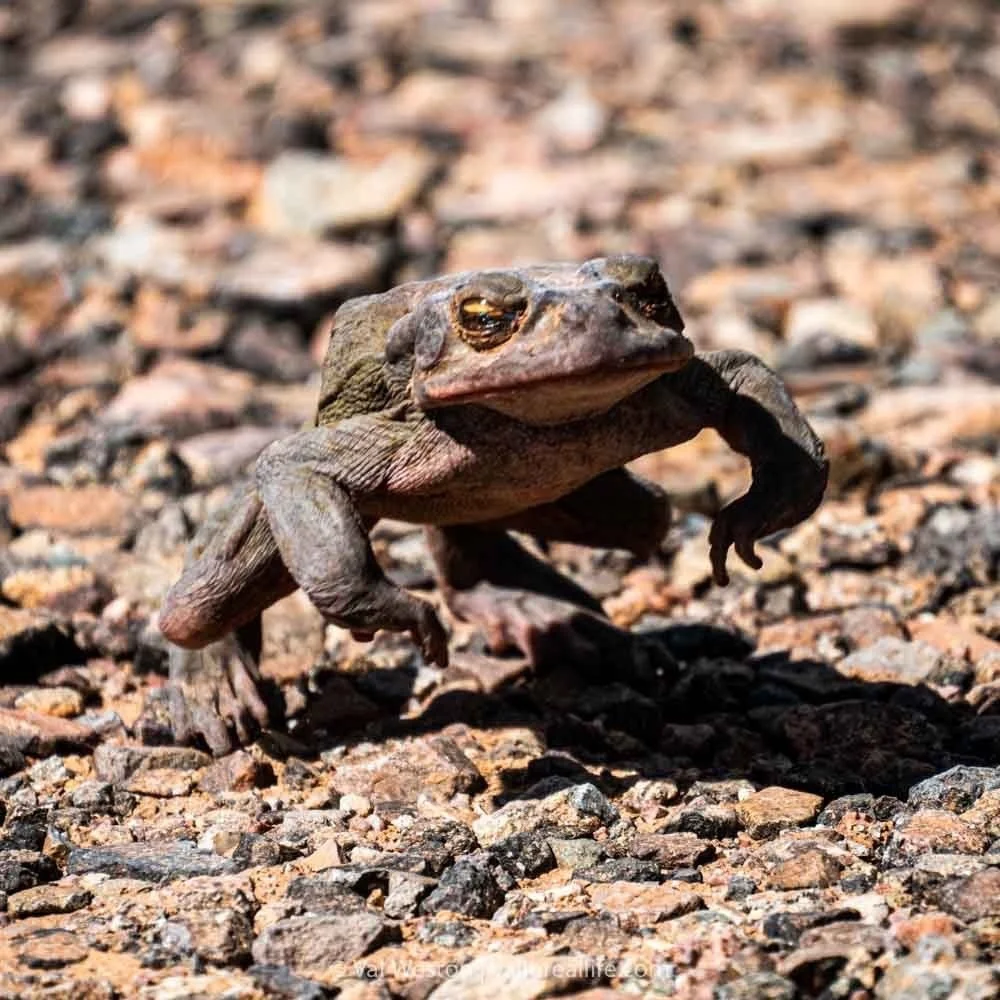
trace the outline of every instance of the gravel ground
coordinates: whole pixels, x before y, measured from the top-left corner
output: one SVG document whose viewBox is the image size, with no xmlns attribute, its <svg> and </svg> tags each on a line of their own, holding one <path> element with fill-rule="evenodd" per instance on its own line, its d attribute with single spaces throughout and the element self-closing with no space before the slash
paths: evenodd
<svg viewBox="0 0 1000 1000">
<path fill-rule="evenodd" d="M 726 1000 L 986 998 L 1000 995 L 1000 127 L 1000 8 L 986 0 L 716 0 L 378 0 L 322 3 L 315 0 L 7 0 L 0 9 L 0 736 L 0 998 L 282 998 L 355 1000 L 652 996 Z M 780 369 L 825 440 L 834 465 L 829 496 L 814 519 L 764 547 L 765 567 L 719 590 L 710 583 L 706 536 L 711 514 L 746 485 L 746 467 L 710 436 L 636 464 L 676 496 L 677 524 L 652 562 L 558 545 L 548 555 L 598 595 L 617 622 L 645 633 L 651 667 L 584 679 L 568 665 L 533 677 L 519 660 L 489 657 L 474 630 L 456 626 L 449 670 L 424 666 L 406 638 L 382 635 L 369 647 L 322 623 L 299 594 L 267 613 L 265 670 L 287 701 L 290 725 L 223 759 L 168 744 L 156 610 L 192 531 L 262 447 L 310 415 L 329 312 L 346 297 L 444 270 L 642 250 L 663 260 L 698 347 L 746 347 Z M 395 578 L 435 599 L 421 537 L 403 524 L 377 528 L 377 553 Z"/>
</svg>

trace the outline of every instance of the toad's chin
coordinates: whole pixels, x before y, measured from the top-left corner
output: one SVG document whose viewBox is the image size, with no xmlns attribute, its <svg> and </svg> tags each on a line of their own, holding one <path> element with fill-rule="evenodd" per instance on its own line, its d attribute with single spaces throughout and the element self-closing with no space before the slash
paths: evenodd
<svg viewBox="0 0 1000 1000">
<path fill-rule="evenodd" d="M 454 392 L 421 401 L 425 409 L 462 405 L 480 405 L 523 423 L 535 426 L 558 425 L 586 419 L 604 413 L 666 372 L 681 368 L 682 361 L 674 363 L 596 372 L 584 375 L 558 376 L 527 381 L 501 389 L 477 389 L 466 392 Z"/>
</svg>

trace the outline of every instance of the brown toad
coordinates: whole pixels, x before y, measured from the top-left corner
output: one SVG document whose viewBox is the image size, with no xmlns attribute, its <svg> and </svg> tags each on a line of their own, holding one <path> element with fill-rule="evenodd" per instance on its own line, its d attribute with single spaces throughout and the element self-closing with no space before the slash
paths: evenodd
<svg viewBox="0 0 1000 1000">
<path fill-rule="evenodd" d="M 678 444 L 710 426 L 752 463 L 750 490 L 719 513 L 711 532 L 711 560 L 716 581 L 726 583 L 725 557 L 731 544 L 748 566 L 759 567 L 754 541 L 806 518 L 821 501 L 828 470 L 821 443 L 792 402 L 778 377 L 751 354 L 726 351 L 696 355 L 656 262 L 643 256 L 620 256 L 586 262 L 460 274 L 411 284 L 345 303 L 336 314 L 314 425 L 267 448 L 256 461 L 254 481 L 198 532 L 182 578 L 169 590 L 159 624 L 171 644 L 171 712 L 178 739 L 201 737 L 218 753 L 268 720 L 258 686 L 262 610 L 300 586 L 326 618 L 365 638 L 381 628 L 409 632 L 427 660 L 444 665 L 448 659 L 447 635 L 433 607 L 387 580 L 373 554 L 367 533 L 381 517 L 424 524 L 446 603 L 456 617 L 481 623 L 493 648 L 516 647 L 537 662 L 554 634 L 571 655 L 600 657 L 602 641 L 621 635 L 589 594 L 522 547 L 508 532 L 650 554 L 669 527 L 670 511 L 664 492 L 622 467 L 638 456 Z"/>
</svg>

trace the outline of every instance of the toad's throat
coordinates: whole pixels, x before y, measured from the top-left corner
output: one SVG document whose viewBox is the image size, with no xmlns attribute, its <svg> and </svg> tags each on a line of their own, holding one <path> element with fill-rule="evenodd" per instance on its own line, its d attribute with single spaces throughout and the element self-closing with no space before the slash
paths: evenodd
<svg viewBox="0 0 1000 1000">
<path fill-rule="evenodd" d="M 682 362 L 613 370 L 605 369 L 588 374 L 552 375 L 519 381 L 515 384 L 496 388 L 482 386 L 470 387 L 453 386 L 446 390 L 424 395 L 422 406 L 427 409 L 465 405 L 479 405 L 503 414 L 520 422 L 538 426 L 556 425 L 589 418 L 604 413 L 666 372 L 678 369 Z"/>
</svg>

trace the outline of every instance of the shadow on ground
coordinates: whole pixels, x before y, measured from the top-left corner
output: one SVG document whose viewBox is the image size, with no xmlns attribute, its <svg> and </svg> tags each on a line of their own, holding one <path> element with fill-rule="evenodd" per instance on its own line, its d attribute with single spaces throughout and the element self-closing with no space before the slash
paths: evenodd
<svg viewBox="0 0 1000 1000">
<path fill-rule="evenodd" d="M 738 778 L 806 790 L 829 798 L 858 792 L 903 797 L 913 783 L 957 764 L 994 765 L 1000 740 L 1000 715 L 979 715 L 958 693 L 953 703 L 928 686 L 851 679 L 820 660 L 796 660 L 781 652 L 757 656 L 745 640 L 731 632 L 709 626 L 678 625 L 642 635 L 642 641 L 659 643 L 667 668 L 635 679 L 621 662 L 609 666 L 606 678 L 582 677 L 567 665 L 533 676 L 508 663 L 511 679 L 489 693 L 458 685 L 473 672 L 459 653 L 454 668 L 459 680 L 432 696 L 418 716 L 403 718 L 395 715 L 410 695 L 416 671 L 376 669 L 351 675 L 323 674 L 317 701 L 307 710 L 315 728 L 300 735 L 316 754 L 346 739 L 353 742 L 436 732 L 458 723 L 481 728 L 524 727 L 533 731 L 548 751 L 521 769 L 503 771 L 504 798 L 518 796 L 543 777 L 594 778 L 587 767 L 609 766 L 601 781 L 615 794 L 639 778 L 669 778 L 685 786 L 699 780 Z M 323 714 L 314 705 L 336 705 L 338 728 L 323 733 Z M 496 670 L 500 661 L 471 654 L 472 667 Z M 368 711 L 345 709 L 345 696 L 359 695 Z M 628 780 L 611 775 L 625 765 L 636 774 Z"/>
</svg>

